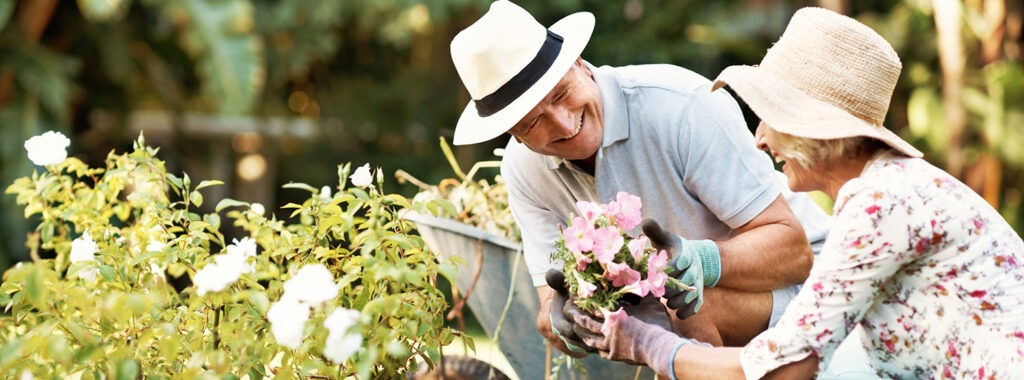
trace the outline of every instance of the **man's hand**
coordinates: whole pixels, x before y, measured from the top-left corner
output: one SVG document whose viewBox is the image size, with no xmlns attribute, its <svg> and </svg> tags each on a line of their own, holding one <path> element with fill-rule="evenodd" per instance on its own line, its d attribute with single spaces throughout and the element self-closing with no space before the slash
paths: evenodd
<svg viewBox="0 0 1024 380">
<path fill-rule="evenodd" d="M 655 221 L 651 219 L 644 219 L 641 224 L 643 233 L 649 238 L 655 249 L 668 251 L 670 258 L 670 264 L 677 270 L 669 274 L 690 289 L 678 289 L 672 286 L 667 286 L 665 296 L 667 300 L 666 305 L 670 308 L 676 310 L 678 319 L 684 319 L 698 312 L 703 304 L 703 288 L 717 285 L 721 272 L 721 259 L 717 245 L 709 240 L 688 240 L 666 231 Z"/>
<path fill-rule="evenodd" d="M 606 324 L 603 320 L 587 314 L 574 315 L 575 329 L 586 344 L 597 349 L 600 355 L 605 358 L 637 365 L 647 365 L 663 376 L 669 376 L 671 362 L 678 347 L 691 341 L 680 337 L 669 328 L 670 324 L 663 305 L 655 297 L 646 297 L 640 304 L 626 307 L 626 318 L 619 320 L 612 320 Z"/>
<path fill-rule="evenodd" d="M 558 337 L 568 350 L 562 350 L 566 354 L 578 358 L 587 356 L 589 352 L 595 352 L 592 348 L 585 345 L 573 331 L 573 315 L 584 313 L 570 300 L 564 276 L 560 270 L 551 269 L 545 274 L 545 279 L 549 287 L 553 289 L 549 313 L 550 330 Z M 561 350 L 561 346 L 555 342 L 557 347 Z"/>
</svg>

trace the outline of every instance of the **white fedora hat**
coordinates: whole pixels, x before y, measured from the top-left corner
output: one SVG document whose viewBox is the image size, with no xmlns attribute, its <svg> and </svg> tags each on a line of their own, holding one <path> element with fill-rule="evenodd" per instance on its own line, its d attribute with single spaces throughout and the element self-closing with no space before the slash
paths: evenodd
<svg viewBox="0 0 1024 380">
<path fill-rule="evenodd" d="M 451 55 L 457 71 L 472 99 L 461 115 L 456 127 L 453 143 L 459 145 L 478 143 L 492 139 L 507 131 L 543 99 L 565 74 L 588 43 L 594 27 L 594 16 L 588 12 L 575 13 L 564 18 L 548 28 L 540 24 L 525 10 L 509 1 L 500 0 L 492 3 L 489 10 L 477 21 L 456 35 L 450 45 Z"/>
<path fill-rule="evenodd" d="M 822 8 L 803 8 L 796 12 L 778 42 L 773 45 L 758 66 L 729 66 L 716 78 L 713 89 L 730 86 L 770 128 L 795 136 L 816 139 L 832 139 L 859 136 L 874 138 L 911 157 L 923 156 L 920 151 L 883 126 L 885 116 L 902 67 L 899 57 L 888 42 L 870 28 L 853 19 Z"/>
</svg>

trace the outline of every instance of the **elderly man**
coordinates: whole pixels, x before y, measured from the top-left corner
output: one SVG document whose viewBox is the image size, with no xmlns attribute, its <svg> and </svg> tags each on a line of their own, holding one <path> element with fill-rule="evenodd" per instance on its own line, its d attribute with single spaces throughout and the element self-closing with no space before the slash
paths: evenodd
<svg viewBox="0 0 1024 380">
<path fill-rule="evenodd" d="M 692 292 L 673 292 L 666 296 L 667 307 L 676 310 L 673 325 L 680 334 L 718 345 L 741 345 L 774 323 L 808 274 L 814 260 L 811 243 L 824 239 L 826 216 L 806 195 L 788 193 L 782 174 L 775 171 L 768 156 L 757 150 L 736 103 L 726 92 L 711 93 L 709 80 L 684 68 L 668 65 L 597 67 L 580 58 L 594 28 L 594 16 L 585 12 L 570 15 L 546 29 L 526 11 L 509 1 L 496 1 L 479 20 L 458 34 L 451 43 L 451 54 L 458 72 L 472 99 L 458 121 L 453 142 L 457 145 L 483 142 L 507 133 L 511 136 L 501 170 L 508 187 L 511 209 L 522 234 L 524 254 L 541 302 L 537 323 L 539 331 L 565 353 L 579 357 L 581 345 L 563 311 L 567 298 L 545 284 L 545 272 L 560 266 L 549 259 L 561 224 L 568 224 L 577 201 L 608 202 L 621 190 L 642 197 L 644 216 L 658 222 L 645 222 L 644 231 L 658 247 L 669 249 L 680 279 L 698 289 Z"/>
</svg>

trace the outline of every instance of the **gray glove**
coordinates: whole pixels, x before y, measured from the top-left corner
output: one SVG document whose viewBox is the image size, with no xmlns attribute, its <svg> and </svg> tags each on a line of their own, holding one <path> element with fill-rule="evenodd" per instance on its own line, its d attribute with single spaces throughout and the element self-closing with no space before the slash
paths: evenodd
<svg viewBox="0 0 1024 380">
<path fill-rule="evenodd" d="M 678 280 L 690 289 L 680 289 L 667 285 L 664 297 L 669 308 L 676 310 L 676 314 L 679 319 L 684 319 L 698 312 L 703 304 L 703 291 L 705 287 L 712 287 L 717 284 L 721 274 L 721 258 L 717 245 L 709 240 L 688 240 L 664 230 L 657 222 L 651 219 L 644 219 L 641 224 L 643 233 L 648 237 L 655 249 L 666 250 L 670 257 L 670 265 L 677 269 L 669 275 Z"/>
<path fill-rule="evenodd" d="M 670 323 L 664 307 L 656 297 L 646 297 L 639 305 L 625 307 L 627 318 L 618 322 L 612 322 L 606 334 L 601 331 L 604 321 L 599 318 L 585 314 L 574 316 L 575 323 L 574 328 L 582 339 L 584 343 L 597 349 L 601 357 L 637 365 L 647 365 L 663 376 L 671 376 L 672 363 L 679 346 L 693 342 L 679 336 L 670 329 Z"/>
<path fill-rule="evenodd" d="M 585 314 L 570 299 L 565 281 L 564 273 L 557 269 L 549 269 L 545 276 L 545 280 L 549 286 L 554 290 L 549 316 L 552 331 L 565 343 L 568 349 L 576 353 L 585 355 L 597 351 L 583 343 L 573 330 L 573 321 L 572 316 L 576 314 Z"/>
</svg>

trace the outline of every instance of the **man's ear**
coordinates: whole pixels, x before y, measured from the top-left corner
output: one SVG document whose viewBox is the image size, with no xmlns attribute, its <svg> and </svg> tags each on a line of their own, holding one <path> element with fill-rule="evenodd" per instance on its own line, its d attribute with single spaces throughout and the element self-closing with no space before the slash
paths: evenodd
<svg viewBox="0 0 1024 380">
<path fill-rule="evenodd" d="M 586 75 L 592 79 L 593 79 L 593 75 L 592 73 L 586 65 L 583 60 L 581 56 L 576 58 L 578 59 L 574 62 L 574 66 L 583 71 Z"/>
</svg>

